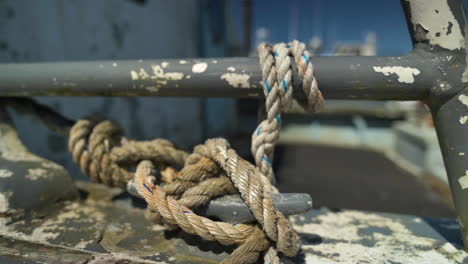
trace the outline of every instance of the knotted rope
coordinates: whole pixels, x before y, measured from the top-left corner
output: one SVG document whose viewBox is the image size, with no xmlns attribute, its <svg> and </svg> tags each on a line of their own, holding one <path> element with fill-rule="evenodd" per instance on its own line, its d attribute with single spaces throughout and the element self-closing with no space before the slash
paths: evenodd
<svg viewBox="0 0 468 264">
<path fill-rule="evenodd" d="M 268 44 L 263 43 L 259 45 L 258 50 L 263 77 L 262 82 L 266 99 L 266 109 L 267 115 L 266 119 L 262 121 L 252 135 L 252 139 L 251 152 L 255 159 L 256 164 L 260 171 L 269 178 L 273 184 L 275 181 L 272 165 L 273 155 L 275 146 L 278 141 L 281 125 L 281 113 L 287 110 L 292 105 L 294 83 L 302 83 L 302 89 L 307 99 L 307 104 L 303 105 L 305 109 L 311 112 L 316 112 L 322 109 L 324 100 L 314 76 L 313 64 L 311 62 L 311 56 L 305 48 L 305 44 L 298 41 L 293 41 L 288 44 L 280 43 L 273 46 Z M 299 80 L 293 81 L 293 70 L 296 70 Z"/>
<path fill-rule="evenodd" d="M 293 81 L 300 81 L 307 100 L 306 109 L 315 112 L 322 108 L 323 99 L 313 74 L 313 67 L 304 44 L 294 40 L 288 45 L 283 43 L 275 45 L 261 44 L 259 48 L 260 63 L 262 67 L 264 89 L 266 97 L 267 118 L 261 122 L 252 137 L 252 151 L 258 168 L 238 156 L 225 139 L 211 139 L 196 147 L 191 155 L 177 148 L 170 141 L 159 139 L 148 141 L 133 141 L 125 138 L 120 127 L 111 121 L 94 122 L 89 120 L 80 120 L 70 129 L 69 149 L 82 171 L 96 181 L 113 186 L 125 187 L 129 180 L 134 179 L 138 193 L 144 198 L 148 205 L 146 216 L 156 222 L 165 224 L 170 228 L 180 228 L 190 234 L 199 236 L 206 240 L 219 242 L 225 245 L 240 245 L 221 263 L 254 263 L 263 252 L 265 263 L 279 264 L 278 251 L 287 256 L 295 256 L 301 248 L 299 238 L 288 219 L 276 209 L 270 195 L 278 190 L 270 183 L 274 178 L 271 165 L 274 147 L 278 140 L 281 120 L 280 113 L 290 107 L 293 96 Z M 219 222 L 197 215 L 193 210 L 208 203 L 212 198 L 233 193 L 239 193 L 258 221 L 258 225 L 234 224 Z M 155 168 L 160 171 L 165 182 L 164 186 L 156 186 Z M 136 173 L 131 172 L 132 168 L 136 168 Z M 299 80 L 293 80 L 294 76 L 298 76 Z"/>
<path fill-rule="evenodd" d="M 240 245 L 223 263 L 254 263 L 260 254 L 266 251 L 265 260 L 269 263 L 279 263 L 276 250 L 287 256 L 294 256 L 300 249 L 299 239 L 288 219 L 276 209 L 271 198 L 270 193 L 276 190 L 259 170 L 236 154 L 224 139 L 212 139 L 196 147 L 190 155 L 176 147 L 168 141 L 159 139 L 141 142 L 124 139 L 121 128 L 111 121 L 95 122 L 80 120 L 70 130 L 69 147 L 74 159 L 80 166 L 83 172 L 89 175 L 93 180 L 114 186 L 124 187 L 129 180 L 134 178 L 138 193 L 148 202 L 147 216 L 158 223 L 164 223 L 171 229 L 180 227 L 184 231 L 211 241 L 217 241 L 225 245 Z M 192 211 L 216 197 L 239 192 L 260 225 L 231 224 L 213 221 L 207 218 L 199 216 Z M 169 168 L 182 168 L 175 175 L 167 176 L 167 182 L 163 187 L 155 185 L 156 180 L 152 172 L 155 165 L 160 171 Z M 130 171 L 132 167 L 137 167 L 135 174 Z"/>
</svg>

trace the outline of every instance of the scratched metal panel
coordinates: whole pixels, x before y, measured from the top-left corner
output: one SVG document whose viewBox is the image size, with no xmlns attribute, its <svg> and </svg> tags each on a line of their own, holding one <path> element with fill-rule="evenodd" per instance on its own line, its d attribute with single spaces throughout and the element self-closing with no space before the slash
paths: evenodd
<svg viewBox="0 0 468 264">
<path fill-rule="evenodd" d="M 201 10 L 199 1 L 187 0 L 174 1 L 166 0 L 151 1 L 117 0 L 96 1 L 92 0 L 72 0 L 68 1 L 52 0 L 35 1 L 17 0 L 0 1 L 0 62 L 63 61 L 80 60 L 197 57 L 202 55 L 200 45 L 206 45 L 210 38 L 200 41 L 200 33 L 203 29 L 199 20 Z M 124 128 L 128 137 L 139 139 L 163 137 L 173 140 L 182 147 L 189 148 L 202 141 L 204 131 L 202 118 L 206 113 L 206 107 L 202 107 L 203 101 L 199 99 L 137 98 L 40 98 L 41 102 L 47 103 L 68 116 L 77 119 L 84 116 L 99 114 L 117 120 Z M 32 152 L 58 162 L 71 170 L 71 175 L 81 177 L 76 166 L 72 162 L 66 148 L 66 139 L 50 132 L 43 126 L 27 117 L 15 115 L 14 119 L 23 140 Z M 229 125 L 217 123 L 217 129 Z M 212 55 L 204 50 L 205 55 Z"/>
</svg>

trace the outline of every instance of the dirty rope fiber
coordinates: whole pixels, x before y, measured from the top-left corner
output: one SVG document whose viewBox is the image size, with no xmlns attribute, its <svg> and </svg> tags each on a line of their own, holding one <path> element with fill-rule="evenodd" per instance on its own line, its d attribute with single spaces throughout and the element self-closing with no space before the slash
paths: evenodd
<svg viewBox="0 0 468 264">
<path fill-rule="evenodd" d="M 84 173 L 88 175 L 94 180 L 112 186 L 124 188 L 129 180 L 134 179 L 138 192 L 148 204 L 146 216 L 157 223 L 164 223 L 169 229 L 180 228 L 190 234 L 199 236 L 206 240 L 218 242 L 225 245 L 240 245 L 221 263 L 254 263 L 263 252 L 265 263 L 280 263 L 277 251 L 287 256 L 294 256 L 299 252 L 301 245 L 297 234 L 288 219 L 275 208 L 270 193 L 277 191 L 268 178 L 272 176 L 271 166 L 266 174 L 264 166 L 256 167 L 239 157 L 224 139 L 209 139 L 203 144 L 196 147 L 191 155 L 177 148 L 169 141 L 162 139 L 147 141 L 135 141 L 126 139 L 118 125 L 110 121 L 79 120 L 70 130 L 69 149 L 75 161 Z M 273 47 L 265 44 L 260 45 L 259 50 L 267 96 L 268 118 L 257 129 L 257 137 L 252 138 L 252 151 L 256 145 L 257 152 L 262 151 L 271 155 L 279 133 L 279 110 L 292 99 L 292 74 L 291 57 L 297 62 L 297 75 L 301 78 L 308 100 L 308 107 L 314 111 L 322 106 L 323 100 L 313 75 L 313 69 L 309 55 L 302 43 L 295 41 L 288 45 L 279 43 Z M 258 224 L 233 224 L 214 221 L 196 214 L 193 210 L 208 203 L 213 198 L 232 193 L 239 193 L 256 218 Z M 164 186 L 157 185 L 154 175 L 154 169 L 160 170 L 162 176 L 159 180 L 165 182 Z M 131 172 L 135 167 L 137 172 Z"/>
</svg>

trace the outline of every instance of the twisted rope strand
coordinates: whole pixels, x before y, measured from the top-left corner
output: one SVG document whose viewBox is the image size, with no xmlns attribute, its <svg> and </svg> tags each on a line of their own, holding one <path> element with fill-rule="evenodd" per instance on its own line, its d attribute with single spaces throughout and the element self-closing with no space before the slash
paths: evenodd
<svg viewBox="0 0 468 264">
<path fill-rule="evenodd" d="M 293 97 L 292 64 L 293 60 L 297 66 L 298 75 L 302 82 L 302 87 L 307 99 L 307 105 L 302 106 L 307 110 L 313 112 L 320 111 L 323 107 L 323 98 L 314 75 L 314 71 L 309 52 L 305 49 L 305 45 L 297 41 L 294 41 L 288 44 L 280 43 L 273 46 L 263 43 L 259 45 L 258 52 L 262 69 L 262 83 L 266 99 L 265 107 L 266 105 L 267 118 L 261 122 L 252 135 L 251 151 L 257 166 L 262 173 L 267 176 L 271 183 L 275 183 L 274 173 L 272 167 L 274 148 L 278 141 L 281 125 L 281 112 L 285 111 L 291 106 Z"/>
<path fill-rule="evenodd" d="M 208 241 L 216 241 L 224 245 L 231 245 L 235 244 L 242 245 L 221 263 L 227 264 L 235 263 L 244 264 L 256 262 L 260 253 L 266 250 L 269 246 L 269 242 L 259 228 L 255 226 L 240 224 L 235 225 L 213 221 L 207 218 L 196 215 L 188 208 L 179 204 L 176 200 L 166 195 L 162 188 L 154 184 L 155 178 L 151 175 L 154 168 L 150 161 L 142 161 L 137 167 L 135 178 L 138 193 L 145 199 L 151 209 L 159 212 L 166 222 L 181 227 L 181 229 L 190 234 L 199 236 Z"/>
</svg>

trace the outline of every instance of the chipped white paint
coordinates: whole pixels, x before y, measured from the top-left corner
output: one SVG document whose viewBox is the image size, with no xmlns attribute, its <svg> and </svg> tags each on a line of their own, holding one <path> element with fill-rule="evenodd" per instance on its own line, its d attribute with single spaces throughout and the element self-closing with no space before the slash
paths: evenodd
<svg viewBox="0 0 468 264">
<path fill-rule="evenodd" d="M 12 176 L 13 174 L 13 172 L 7 169 L 0 169 L 0 178 L 7 178 Z"/>
<path fill-rule="evenodd" d="M 211 61 L 215 64 L 217 64 L 219 62 L 216 60 Z"/>
<path fill-rule="evenodd" d="M 463 152 L 459 152 L 459 156 L 464 156 L 466 154 Z"/>
<path fill-rule="evenodd" d="M 459 120 L 460 124 L 464 125 L 462 124 L 465 124 L 468 120 L 468 116 L 462 116 L 462 118 L 461 116 Z"/>
<path fill-rule="evenodd" d="M 373 68 L 375 72 L 379 72 L 384 74 L 385 76 L 389 76 L 390 74 L 394 74 L 398 76 L 398 81 L 402 83 L 412 83 L 415 81 L 414 76 L 419 75 L 420 73 L 419 69 L 409 67 L 395 66 L 386 66 L 382 67 L 378 66 L 374 66 Z"/>
<path fill-rule="evenodd" d="M 464 40 L 461 27 L 455 18 L 447 2 L 448 1 L 437 1 L 433 0 L 430 5 L 427 4 L 427 0 L 415 0 L 410 1 L 412 22 L 414 26 L 414 30 L 417 31 L 418 25 L 427 30 L 426 37 L 432 45 L 439 45 L 439 46 L 450 50 L 461 49 L 464 47 Z"/>
<path fill-rule="evenodd" d="M 187 75 L 186 78 L 186 79 L 190 79 L 191 77 L 191 75 Z"/>
<path fill-rule="evenodd" d="M 467 96 L 463 94 L 462 94 L 458 96 L 458 100 L 465 105 L 468 106 L 468 96 Z"/>
<path fill-rule="evenodd" d="M 162 62 L 161 65 L 164 69 L 165 68 L 170 64 L 167 62 Z"/>
<path fill-rule="evenodd" d="M 163 68 L 159 65 L 152 65 L 153 72 L 153 76 L 150 77 L 153 79 L 157 79 L 159 78 L 171 80 L 179 80 L 183 79 L 184 75 L 183 73 L 179 72 L 164 72 Z"/>
<path fill-rule="evenodd" d="M 247 74 L 228 73 L 221 75 L 221 79 L 225 80 L 232 86 L 236 88 L 249 88 L 250 84 L 249 83 L 250 76 Z"/>
<path fill-rule="evenodd" d="M 24 176 L 28 179 L 33 181 L 44 178 L 47 178 L 48 176 L 47 170 L 39 168 L 35 168 L 37 169 L 28 169 L 28 172 L 26 176 Z"/>
<path fill-rule="evenodd" d="M 30 237 L 31 237 L 33 241 L 46 241 L 54 239 L 58 237 L 62 232 L 72 230 L 71 227 L 67 226 L 66 223 L 67 221 L 75 219 L 80 219 L 84 226 L 103 222 L 105 217 L 104 213 L 101 212 L 97 209 L 91 206 L 81 206 L 75 202 L 66 206 L 60 213 L 53 217 L 48 219 L 42 224 L 38 227 L 34 229 Z M 83 241 L 81 241 L 76 244 L 83 244 Z M 93 242 L 91 239 L 88 244 Z"/>
<path fill-rule="evenodd" d="M 115 61 L 112 65 L 113 67 L 117 67 L 118 65 Z"/>
<path fill-rule="evenodd" d="M 4 193 L 0 193 L 0 213 L 6 213 L 9 209 L 9 198 L 11 197 L 12 193 L 10 192 L 2 192 Z"/>
<path fill-rule="evenodd" d="M 305 255 L 305 263 L 323 263 L 327 264 L 338 263 L 424 263 L 453 264 L 453 258 L 462 259 L 468 256 L 466 252 L 446 247 L 443 238 L 439 240 L 431 236 L 421 236 L 412 232 L 399 217 L 390 217 L 385 214 L 355 211 L 343 211 L 336 213 L 330 212 L 313 217 L 315 221 L 305 223 L 301 216 L 292 217 L 293 226 L 301 235 L 308 234 L 321 237 L 324 242 L 316 244 L 310 244 L 304 243 L 302 248 Z M 433 230 L 422 220 L 421 222 L 413 222 L 413 225 L 417 225 L 429 232 Z M 362 241 L 367 241 L 373 245 L 366 246 Z M 370 233 L 362 233 L 367 229 Z"/>
<path fill-rule="evenodd" d="M 131 76 L 132 80 L 144 80 L 150 78 L 150 76 L 146 71 L 145 69 L 141 68 L 140 68 L 138 72 L 134 70 L 130 71 Z"/>
<path fill-rule="evenodd" d="M 465 175 L 461 176 L 458 180 L 458 181 L 460 185 L 463 190 L 467 188 L 468 188 L 468 170 L 466 170 L 465 173 Z"/>
<path fill-rule="evenodd" d="M 207 63 L 197 63 L 192 66 L 192 72 L 195 73 L 202 73 L 206 71 L 204 70 L 206 70 L 208 66 Z"/>
<path fill-rule="evenodd" d="M 185 60 L 180 60 L 179 63 L 182 64 L 187 64 L 187 61 Z"/>
<path fill-rule="evenodd" d="M 229 71 L 233 72 L 237 69 L 235 67 L 231 66 L 226 69 Z"/>
<path fill-rule="evenodd" d="M 136 71 L 132 70 L 130 73 L 131 75 L 131 79 L 134 80 L 138 80 L 139 78 L 138 73 Z"/>
</svg>

